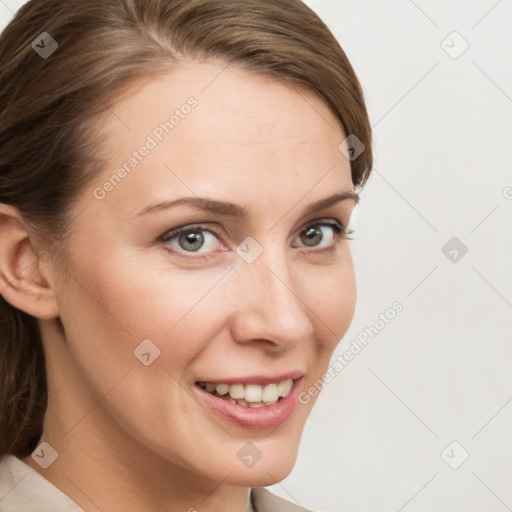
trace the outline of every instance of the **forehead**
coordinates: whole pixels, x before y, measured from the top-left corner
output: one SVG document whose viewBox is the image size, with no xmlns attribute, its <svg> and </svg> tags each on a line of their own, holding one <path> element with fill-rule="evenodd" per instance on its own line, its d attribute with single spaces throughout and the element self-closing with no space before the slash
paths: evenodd
<svg viewBox="0 0 512 512">
<path fill-rule="evenodd" d="M 99 182 L 100 186 L 121 168 L 122 179 L 112 187 L 105 199 L 122 207 L 134 210 L 155 199 L 173 199 L 182 194 L 213 195 L 217 198 L 233 201 L 233 193 L 240 200 L 279 200 L 286 192 L 299 200 L 301 195 L 311 192 L 309 199 L 314 200 L 335 188 L 352 189 L 349 162 L 337 148 L 345 136 L 337 119 L 324 102 L 313 93 L 273 78 L 256 75 L 222 63 L 186 63 L 158 79 L 142 82 L 111 110 L 113 114 L 103 128 L 107 130 L 110 140 L 109 162 Z"/>
</svg>

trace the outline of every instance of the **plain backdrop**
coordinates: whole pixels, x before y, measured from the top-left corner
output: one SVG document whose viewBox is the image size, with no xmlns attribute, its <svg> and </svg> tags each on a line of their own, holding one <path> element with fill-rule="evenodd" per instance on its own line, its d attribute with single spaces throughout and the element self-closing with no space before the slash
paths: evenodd
<svg viewBox="0 0 512 512">
<path fill-rule="evenodd" d="M 499 512 L 512 509 L 512 444 L 510 440 L 512 421 L 512 170 L 512 0 L 306 0 L 332 30 L 346 52 L 362 84 L 374 130 L 375 168 L 354 216 L 355 239 L 351 242 L 358 286 L 358 303 L 353 323 L 335 353 L 343 354 L 357 337 L 368 336 L 368 342 L 322 391 L 305 430 L 296 466 L 290 477 L 270 488 L 275 493 L 316 511 Z M 3 28 L 24 1 L 0 0 L 0 19 Z M 383 326 L 378 317 L 398 301 L 404 309 Z"/>
</svg>

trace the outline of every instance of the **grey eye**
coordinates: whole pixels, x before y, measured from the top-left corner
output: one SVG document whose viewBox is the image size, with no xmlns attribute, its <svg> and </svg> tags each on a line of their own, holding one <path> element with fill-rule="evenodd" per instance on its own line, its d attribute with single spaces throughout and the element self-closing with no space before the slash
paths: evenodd
<svg viewBox="0 0 512 512">
<path fill-rule="evenodd" d="M 321 246 L 328 245 L 334 240 L 334 235 L 336 227 L 332 225 L 328 224 L 320 225 L 311 226 L 307 228 L 301 233 L 299 237 L 301 242 L 301 245 L 311 247 Z M 325 232 L 326 228 L 329 232 Z"/>
<path fill-rule="evenodd" d="M 318 244 L 323 238 L 323 234 L 321 230 L 317 227 L 311 227 L 304 231 L 301 235 L 301 240 L 305 245 L 310 246 L 314 246 Z"/>
<path fill-rule="evenodd" d="M 186 251 L 197 251 L 203 246 L 204 242 L 204 235 L 199 231 L 189 231 L 191 232 L 184 233 L 179 236 L 178 241 L 181 248 Z"/>
<path fill-rule="evenodd" d="M 186 229 L 181 228 L 172 232 L 166 234 L 163 239 L 165 243 L 182 251 L 187 252 L 207 253 L 219 246 L 219 241 L 216 235 L 212 232 L 206 229 L 205 229 L 195 227 Z"/>
</svg>

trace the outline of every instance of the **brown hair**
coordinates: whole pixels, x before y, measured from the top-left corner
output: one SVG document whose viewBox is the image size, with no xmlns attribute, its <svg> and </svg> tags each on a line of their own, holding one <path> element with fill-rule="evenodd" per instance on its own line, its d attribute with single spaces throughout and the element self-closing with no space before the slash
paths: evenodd
<svg viewBox="0 0 512 512">
<path fill-rule="evenodd" d="M 271 76 L 314 92 L 326 101 L 348 135 L 353 134 L 366 146 L 365 151 L 351 162 L 352 181 L 356 187 L 363 188 L 372 168 L 371 130 L 361 87 L 351 65 L 336 39 L 317 15 L 299 0 L 31 0 L 20 9 L 0 37 L 0 202 L 15 206 L 41 239 L 63 247 L 69 231 L 73 201 L 103 168 L 106 160 L 106 139 L 97 130 L 99 123 L 130 86 L 170 71 L 185 60 L 217 60 L 263 75 Z M 8 452 L 23 458 L 34 450 L 41 436 L 47 399 L 44 353 L 37 319 L 15 308 L 0 295 L 0 457 Z M 50 50 L 50 41 L 42 32 L 48 33 L 59 45 L 54 52 L 45 56 L 38 51 Z"/>
</svg>

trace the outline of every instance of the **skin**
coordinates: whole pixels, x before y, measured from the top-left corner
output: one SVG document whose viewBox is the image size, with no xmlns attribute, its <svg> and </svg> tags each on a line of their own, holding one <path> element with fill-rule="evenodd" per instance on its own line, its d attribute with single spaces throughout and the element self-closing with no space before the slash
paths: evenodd
<svg viewBox="0 0 512 512">
<path fill-rule="evenodd" d="M 43 437 L 58 453 L 58 460 L 44 470 L 29 456 L 23 460 L 77 502 L 85 511 L 186 510 L 244 512 L 249 487 L 270 485 L 285 478 L 294 466 L 303 426 L 316 399 L 298 407 L 294 414 L 276 429 L 248 430 L 211 415 L 192 391 L 196 381 L 216 381 L 249 375 L 279 375 L 296 369 L 304 373 L 300 390 L 305 390 L 326 372 L 331 355 L 352 322 L 356 298 L 354 270 L 348 240 L 331 241 L 333 229 L 324 227 L 317 247 L 306 247 L 300 235 L 316 220 L 337 220 L 346 227 L 356 201 L 348 199 L 304 217 L 306 206 L 341 191 L 353 191 L 349 162 L 337 148 L 346 136 L 328 106 L 314 94 L 219 63 L 187 63 L 164 77 L 141 85 L 112 109 L 115 113 L 101 127 L 110 137 L 111 157 L 101 176 L 79 196 L 74 206 L 73 225 L 64 267 L 36 256 L 34 236 L 13 207 L 2 206 L 0 226 L 6 243 L 0 255 L 3 294 L 12 304 L 40 319 L 48 368 L 49 401 Z M 94 198 L 93 189 L 103 184 L 146 139 L 153 129 L 192 95 L 199 105 L 102 200 Z M 153 203 L 196 195 L 234 203 L 250 210 L 247 219 L 229 217 L 183 206 L 137 215 Z M 198 224 L 218 227 L 219 237 L 209 235 L 200 255 L 181 248 L 177 241 L 164 243 L 157 239 L 176 227 Z M 245 263 L 235 249 L 249 235 L 263 247 L 263 252 L 253 263 Z M 133 354 L 137 346 L 148 337 L 160 349 L 160 356 L 146 367 Z M 236 452 L 249 441 L 263 453 L 260 461 L 249 469 L 240 462 Z M 331 244 L 333 251 L 320 251 Z"/>
</svg>

